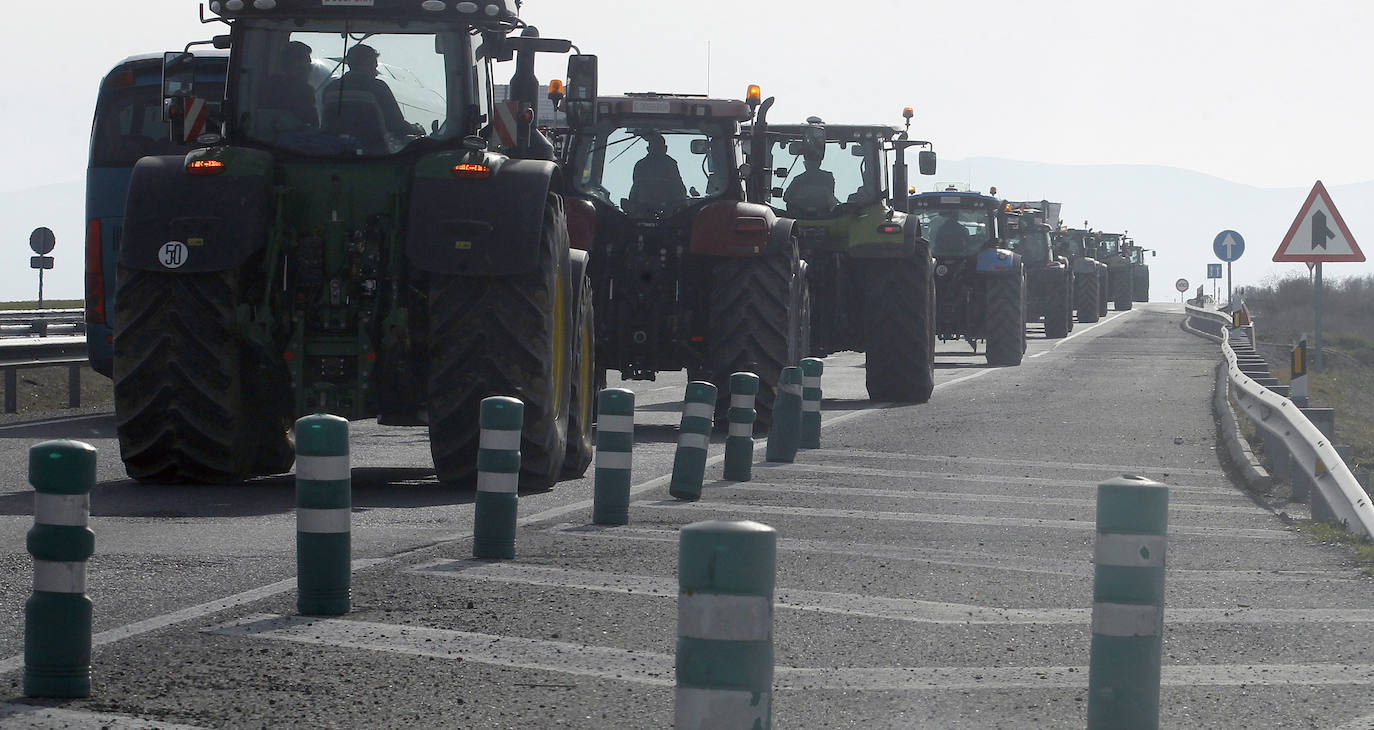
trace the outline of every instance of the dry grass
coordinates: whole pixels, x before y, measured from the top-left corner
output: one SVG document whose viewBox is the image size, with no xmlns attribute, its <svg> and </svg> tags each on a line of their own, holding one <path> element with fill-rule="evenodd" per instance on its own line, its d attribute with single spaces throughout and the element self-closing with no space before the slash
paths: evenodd
<svg viewBox="0 0 1374 730">
<path fill-rule="evenodd" d="M 84 300 L 78 299 L 73 299 L 51 300 L 45 299 L 43 303 L 43 309 L 63 309 L 80 308 L 85 306 Z M 38 308 L 38 303 L 35 299 L 30 301 L 0 302 L 0 310 L 29 310 Z"/>
</svg>

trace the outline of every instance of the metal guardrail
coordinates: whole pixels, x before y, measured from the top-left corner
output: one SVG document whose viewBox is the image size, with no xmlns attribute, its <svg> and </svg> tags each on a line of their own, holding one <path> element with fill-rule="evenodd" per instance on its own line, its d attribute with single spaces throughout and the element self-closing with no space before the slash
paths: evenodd
<svg viewBox="0 0 1374 730">
<path fill-rule="evenodd" d="M 0 338 L 20 337 L 36 333 L 59 334 L 80 334 L 85 332 L 85 310 L 77 308 L 63 309 L 21 310 L 0 310 Z"/>
<path fill-rule="evenodd" d="M 49 337 L 0 338 L 0 368 L 3 372 L 4 386 L 4 409 L 6 413 L 17 413 L 17 371 L 23 369 L 58 366 L 68 366 L 68 406 L 74 408 L 80 406 L 80 369 L 88 363 L 86 338 L 82 336 L 53 336 Z"/>
<path fill-rule="evenodd" d="M 1215 310 L 1197 306 L 1190 303 L 1185 303 L 1186 320 L 1192 329 L 1220 342 L 1222 338 L 1222 333 L 1231 323 L 1231 318 L 1226 313 Z"/>
</svg>

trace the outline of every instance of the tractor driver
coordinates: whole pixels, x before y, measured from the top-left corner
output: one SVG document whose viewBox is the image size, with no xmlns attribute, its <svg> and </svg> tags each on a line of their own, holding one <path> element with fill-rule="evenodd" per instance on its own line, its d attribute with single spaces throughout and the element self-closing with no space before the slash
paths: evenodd
<svg viewBox="0 0 1374 730">
<path fill-rule="evenodd" d="M 423 127 L 407 122 L 402 114 L 393 93 L 387 84 L 377 77 L 379 52 L 370 46 L 360 43 L 349 49 L 344 58 L 349 70 L 327 88 L 324 95 L 327 105 L 331 98 L 336 98 L 335 91 L 370 93 L 379 108 L 386 131 L 395 136 L 423 135 Z"/>
<path fill-rule="evenodd" d="M 315 100 L 315 90 L 308 80 L 312 67 L 311 46 L 299 41 L 290 41 L 285 48 L 282 57 L 282 73 L 269 77 L 261 107 L 286 112 L 302 125 L 315 128 L 319 123 Z"/>
<path fill-rule="evenodd" d="M 676 160 L 667 153 L 667 144 L 662 134 L 651 132 L 643 135 L 648 148 L 646 155 L 635 164 L 632 175 L 632 185 L 629 192 L 628 205 L 630 209 L 643 212 L 663 211 L 685 199 L 687 194 Z"/>
<path fill-rule="evenodd" d="M 835 194 L 835 182 L 833 174 L 820 168 L 821 156 L 813 152 L 807 152 L 803 159 L 804 170 L 788 187 L 784 195 L 787 211 L 791 214 L 808 217 L 829 215 L 838 204 Z"/>
<path fill-rule="evenodd" d="M 963 255 L 966 251 L 971 237 L 965 226 L 961 224 L 956 211 L 941 210 L 937 218 L 933 223 L 935 229 L 933 245 L 935 253 L 947 255 Z"/>
</svg>

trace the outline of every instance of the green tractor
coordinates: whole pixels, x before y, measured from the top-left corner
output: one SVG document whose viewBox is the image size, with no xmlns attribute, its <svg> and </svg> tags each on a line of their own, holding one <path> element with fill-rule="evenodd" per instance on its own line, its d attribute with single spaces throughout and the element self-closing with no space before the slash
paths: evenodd
<svg viewBox="0 0 1374 730">
<path fill-rule="evenodd" d="M 1144 253 L 1149 252 L 1153 257 L 1157 252 L 1153 249 L 1145 249 L 1135 244 L 1133 239 L 1127 238 L 1123 247 L 1130 265 L 1130 273 L 1132 284 L 1132 293 L 1134 302 L 1149 302 L 1149 267 L 1144 261 Z"/>
<path fill-rule="evenodd" d="M 1117 311 L 1124 311 L 1132 309 L 1135 299 L 1134 290 L 1134 265 L 1131 260 L 1131 243 L 1124 233 L 1112 233 L 1098 232 L 1094 234 L 1097 245 L 1097 259 L 1106 263 L 1108 270 L 1108 297 Z"/>
<path fill-rule="evenodd" d="M 1007 247 L 1020 255 L 1025 269 L 1027 322 L 1042 321 L 1046 339 L 1062 339 L 1074 328 L 1074 277 L 1067 258 L 1054 248 L 1052 237 L 1052 227 L 1046 220 L 1046 209 L 1023 204 L 1010 202 L 1003 205 L 1002 228 L 1008 242 Z"/>
<path fill-rule="evenodd" d="M 113 367 L 118 441 L 126 470 L 136 480 L 226 483 L 290 470 L 294 456 L 290 430 L 296 417 L 313 413 L 428 427 L 434 466 L 441 482 L 470 485 L 476 477 L 481 399 L 494 395 L 514 396 L 524 402 L 520 485 L 539 489 L 584 472 L 590 461 L 595 365 L 590 354 L 594 320 L 585 252 L 571 250 L 563 204 L 564 180 L 547 140 L 532 125 L 540 88 L 532 70 L 537 52 L 568 53 L 570 41 L 544 38 L 520 21 L 514 0 L 456 3 L 385 0 L 354 2 L 214 0 L 209 6 L 230 32 L 205 43 L 231 50 L 220 134 L 200 134 L 204 101 L 196 97 L 192 54 L 166 54 L 162 88 L 174 135 L 193 141 L 189 154 L 142 158 L 131 175 L 119 261 Z M 596 58 L 577 54 L 568 61 L 569 113 L 595 116 Z M 491 102 L 493 63 L 514 60 L 509 102 Z"/>
<path fill-rule="evenodd" d="M 795 220 L 808 282 L 809 300 L 803 307 L 810 320 L 808 354 L 822 356 L 845 350 L 865 353 L 866 388 L 872 400 L 921 404 L 930 398 L 934 384 L 934 279 L 930 247 L 914 217 L 908 216 L 906 148 L 918 146 L 920 174 L 934 175 L 937 160 L 929 142 L 909 140 L 907 130 L 885 125 L 835 125 L 813 116 L 801 125 L 769 125 L 767 132 L 767 157 L 755 164 L 764 164 L 782 182 L 770 190 L 774 207 Z M 912 111 L 903 111 L 909 128 Z"/>
<path fill-rule="evenodd" d="M 1074 287 L 1073 300 L 1078 322 L 1086 323 L 1098 322 L 1108 311 L 1109 276 L 1107 265 L 1096 258 L 1097 250 L 1094 232 L 1089 229 L 1070 229 L 1062 226 L 1051 234 L 1055 250 L 1066 257 L 1074 277 Z"/>
</svg>

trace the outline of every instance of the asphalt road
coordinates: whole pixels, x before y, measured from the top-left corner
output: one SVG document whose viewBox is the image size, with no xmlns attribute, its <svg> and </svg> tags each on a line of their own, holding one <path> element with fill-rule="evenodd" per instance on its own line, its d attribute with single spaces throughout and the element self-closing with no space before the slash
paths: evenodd
<svg viewBox="0 0 1374 730">
<path fill-rule="evenodd" d="M 1340 548 L 1312 544 L 1231 485 L 1218 463 L 1209 404 L 1217 347 L 1180 331 L 1181 307 L 1150 303 L 1053 342 L 1033 334 L 1026 362 L 1018 368 L 990 369 L 964 345 L 941 346 L 936 396 L 925 406 L 893 407 L 864 400 L 862 356 L 846 354 L 827 359 L 822 450 L 802 451 L 794 465 L 765 465 L 760 441 L 751 483 L 721 483 L 718 438 L 700 503 L 680 503 L 666 495 L 683 380 L 680 374 L 631 385 L 638 399 L 631 525 L 617 528 L 590 527 L 590 477 L 522 497 L 516 561 L 471 562 L 471 496 L 434 483 L 424 430 L 354 423 L 353 612 L 336 620 L 304 619 L 294 615 L 293 481 L 283 476 L 232 488 L 134 485 L 121 472 L 110 416 L 0 427 L 0 468 L 15 476 L 0 488 L 0 673 L 10 690 L 0 701 L 0 725 L 20 727 L 586 727 L 671 726 L 678 527 L 702 519 L 754 519 L 779 530 L 774 721 L 777 727 L 948 728 L 1083 727 L 1085 719 L 1095 484 L 1124 472 L 1171 485 L 1162 723 L 1167 728 L 1374 728 L 1374 582 L 1359 575 Z M 23 602 L 30 590 L 31 560 L 23 548 L 33 500 L 23 477 L 28 446 L 48 438 L 79 438 L 100 449 L 99 485 L 92 496 L 97 552 L 90 562 L 89 593 L 96 611 L 93 697 L 61 703 L 20 698 Z"/>
</svg>

